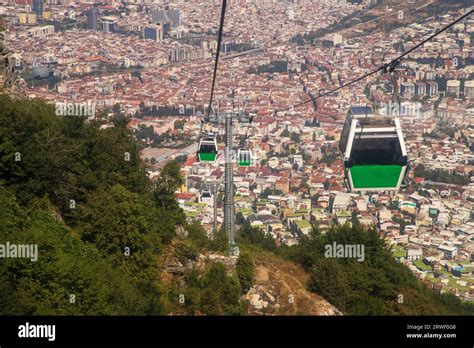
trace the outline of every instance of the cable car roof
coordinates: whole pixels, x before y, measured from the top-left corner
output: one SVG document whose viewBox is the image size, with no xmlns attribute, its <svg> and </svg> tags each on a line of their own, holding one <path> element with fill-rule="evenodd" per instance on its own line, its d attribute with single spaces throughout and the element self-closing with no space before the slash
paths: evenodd
<svg viewBox="0 0 474 348">
<path fill-rule="evenodd" d="M 358 126 L 365 127 L 376 126 L 377 128 L 392 127 L 396 126 L 396 122 L 394 117 L 384 116 L 371 116 L 373 117 L 363 118 L 359 118 L 357 119 L 358 123 Z"/>
<path fill-rule="evenodd" d="M 216 138 L 212 137 L 207 137 L 200 140 L 202 141 L 200 142 L 205 143 L 213 143 L 213 145 L 216 141 Z"/>
<path fill-rule="evenodd" d="M 372 107 L 368 106 L 354 106 L 350 108 L 350 115 L 355 118 L 360 117 L 362 117 L 373 116 L 374 114 Z"/>
</svg>

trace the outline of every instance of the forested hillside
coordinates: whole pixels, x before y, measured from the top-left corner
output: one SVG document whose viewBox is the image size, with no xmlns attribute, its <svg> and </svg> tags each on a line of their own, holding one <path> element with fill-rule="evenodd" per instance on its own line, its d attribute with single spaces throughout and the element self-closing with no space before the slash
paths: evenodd
<svg viewBox="0 0 474 348">
<path fill-rule="evenodd" d="M 308 286 L 309 290 L 322 296 L 346 315 L 474 315 L 474 305 L 463 303 L 452 294 L 441 294 L 429 289 L 415 277 L 409 269 L 396 261 L 384 240 L 380 238 L 374 230 L 367 230 L 356 222 L 353 226 L 347 225 L 335 225 L 325 234 L 320 234 L 316 228 L 307 236 L 302 236 L 299 244 L 294 246 L 275 247 L 270 238 L 262 232 L 246 224 L 239 230 L 239 242 L 244 245 L 250 245 L 270 251 L 284 259 L 294 261 L 300 264 L 309 275 Z M 365 245 L 365 261 L 361 262 L 351 258 L 326 258 L 325 253 L 325 246 L 334 244 Z"/>
<path fill-rule="evenodd" d="M 101 121 L 89 124 L 79 117 L 55 117 L 53 106 L 40 101 L 13 101 L 3 94 L 0 99 L 0 243 L 38 244 L 39 254 L 37 263 L 24 259 L 0 259 L 0 314 L 46 315 L 59 314 L 107 315 L 122 314 L 143 315 L 172 313 L 179 305 L 179 293 L 174 285 L 164 285 L 160 279 L 164 266 L 160 262 L 163 249 L 168 248 L 175 236 L 176 224 L 192 230 L 185 222 L 184 217 L 174 198 L 174 191 L 182 182 L 177 164 L 172 162 L 164 168 L 160 179 L 153 187 L 147 179 L 143 165 L 140 161 L 136 144 L 132 141 L 124 123 L 100 130 Z M 235 291 L 219 300 L 212 298 L 202 312 L 225 314 L 216 310 L 212 306 L 225 307 L 228 302 L 237 306 L 242 292 L 238 283 Z M 208 282 L 203 284 L 213 290 L 213 297 L 228 289 L 214 289 L 216 284 L 222 285 L 230 276 L 212 265 Z M 202 231 L 196 231 L 193 236 L 206 237 Z"/>
</svg>

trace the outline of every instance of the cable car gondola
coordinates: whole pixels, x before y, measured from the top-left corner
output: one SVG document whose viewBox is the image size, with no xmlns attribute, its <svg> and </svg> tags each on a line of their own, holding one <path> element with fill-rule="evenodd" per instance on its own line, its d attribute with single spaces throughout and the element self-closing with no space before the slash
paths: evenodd
<svg viewBox="0 0 474 348">
<path fill-rule="evenodd" d="M 238 165 L 241 167 L 248 167 L 252 165 L 252 154 L 250 150 L 248 149 L 239 149 L 238 154 Z"/>
<path fill-rule="evenodd" d="M 201 192 L 200 198 L 200 202 L 203 203 L 211 203 L 213 198 L 213 195 L 210 189 L 208 188 L 203 188 Z"/>
<path fill-rule="evenodd" d="M 201 162 L 214 162 L 217 158 L 218 147 L 216 138 L 214 135 L 210 135 L 206 137 L 201 139 L 199 144 L 198 153 L 197 151 L 198 160 Z"/>
<path fill-rule="evenodd" d="M 201 199 L 203 199 L 212 198 L 212 194 L 211 190 L 207 189 L 203 189 L 201 193 Z"/>
<path fill-rule="evenodd" d="M 408 159 L 399 118 L 378 116 L 374 115 L 371 107 L 363 106 L 361 107 L 352 107 L 349 111 L 343 130 L 340 143 L 340 149 L 343 156 L 346 185 L 351 192 L 358 191 L 399 191 L 407 171 Z"/>
</svg>

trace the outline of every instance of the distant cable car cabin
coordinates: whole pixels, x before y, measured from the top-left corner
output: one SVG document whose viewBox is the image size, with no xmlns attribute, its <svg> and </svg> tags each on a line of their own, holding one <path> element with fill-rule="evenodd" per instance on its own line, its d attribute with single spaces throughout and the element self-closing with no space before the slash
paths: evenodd
<svg viewBox="0 0 474 348">
<path fill-rule="evenodd" d="M 252 165 L 252 154 L 250 150 L 248 149 L 239 149 L 238 154 L 238 165 L 241 167 L 248 167 Z"/>
<path fill-rule="evenodd" d="M 197 154 L 198 158 L 199 161 L 204 162 L 214 162 L 217 158 L 218 149 L 217 140 L 215 136 L 213 135 L 208 135 L 208 136 L 201 139 L 199 145 Z"/>
<path fill-rule="evenodd" d="M 201 192 L 200 198 L 200 202 L 210 202 L 212 200 L 213 196 L 213 195 L 210 189 L 208 188 L 204 188 Z"/>
<path fill-rule="evenodd" d="M 363 106 L 361 107 L 352 107 L 348 113 L 341 136 L 340 149 L 343 156 L 346 187 L 352 192 L 363 191 L 399 191 L 407 171 L 408 160 L 400 122 L 398 118 L 374 115 L 371 107 Z"/>
</svg>

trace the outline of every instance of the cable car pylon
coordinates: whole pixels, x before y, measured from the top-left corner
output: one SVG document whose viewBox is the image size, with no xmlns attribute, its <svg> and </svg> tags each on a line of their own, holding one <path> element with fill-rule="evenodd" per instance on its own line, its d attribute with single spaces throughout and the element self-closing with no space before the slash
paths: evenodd
<svg viewBox="0 0 474 348">
<path fill-rule="evenodd" d="M 234 195 L 233 167 L 232 158 L 232 140 L 233 136 L 232 127 L 232 121 L 234 110 L 234 104 L 232 100 L 232 111 L 227 113 L 225 119 L 225 180 L 225 185 L 224 192 L 225 190 L 224 207 L 224 228 L 228 236 L 232 254 L 238 254 L 238 250 L 235 244 L 235 218 Z"/>
</svg>

